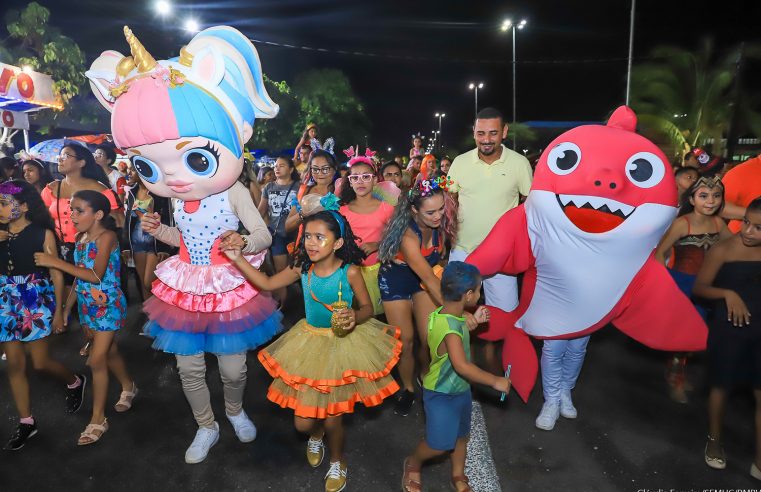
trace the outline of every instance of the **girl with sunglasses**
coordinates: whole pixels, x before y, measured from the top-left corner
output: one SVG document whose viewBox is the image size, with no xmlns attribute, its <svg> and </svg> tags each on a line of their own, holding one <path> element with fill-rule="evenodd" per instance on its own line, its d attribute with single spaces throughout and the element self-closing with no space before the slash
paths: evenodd
<svg viewBox="0 0 761 492">
<path fill-rule="evenodd" d="M 383 231 L 394 212 L 394 207 L 373 194 L 373 190 L 377 183 L 376 168 L 371 158 L 367 156 L 356 156 L 348 161 L 349 173 L 341 184 L 340 191 L 340 199 L 343 204 L 340 209 L 340 213 L 346 218 L 355 234 L 359 247 L 368 256 L 362 261 L 360 269 L 372 301 L 374 315 L 382 314 L 383 310 L 378 282 L 378 274 L 380 267 L 378 256 L 378 251 Z"/>
</svg>

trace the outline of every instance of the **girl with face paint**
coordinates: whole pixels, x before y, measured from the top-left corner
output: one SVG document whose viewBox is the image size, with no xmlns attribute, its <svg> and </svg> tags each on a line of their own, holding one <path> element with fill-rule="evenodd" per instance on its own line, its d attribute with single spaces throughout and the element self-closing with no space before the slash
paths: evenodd
<svg viewBox="0 0 761 492">
<path fill-rule="evenodd" d="M 307 462 L 313 467 L 319 466 L 325 454 L 324 436 L 330 453 L 330 467 L 326 476 L 325 491 L 344 490 L 347 474 L 342 414 L 354 412 L 355 402 L 362 402 L 366 406 L 376 406 L 399 388 L 389 373 L 397 361 L 401 350 L 399 330 L 372 318 L 373 306 L 359 267 L 366 254 L 357 246 L 350 224 L 339 214 L 336 196 L 329 194 L 320 200 L 319 212 L 305 217 L 303 237 L 289 267 L 271 277 L 251 267 L 242 257 L 239 248 L 223 245 L 223 250 L 248 280 L 258 288 L 271 291 L 299 281 L 303 287 L 306 316 L 277 340 L 259 352 L 258 358 L 268 372 L 275 378 L 268 391 L 268 399 L 282 407 L 294 409 L 296 429 L 310 436 L 307 446 Z"/>
<path fill-rule="evenodd" d="M 70 413 L 76 412 L 81 406 L 86 380 L 84 375 L 76 375 L 58 362 L 49 358 L 47 340 L 48 334 L 61 332 L 63 325 L 62 305 L 63 293 L 63 277 L 59 270 L 36 267 L 33 254 L 44 252 L 57 257 L 53 221 L 37 191 L 31 184 L 18 180 L 0 184 L 0 224 L 7 225 L 7 230 L 0 232 L 0 345 L 7 356 L 9 382 L 20 419 L 14 432 L 3 449 L 17 450 L 24 446 L 27 440 L 37 433 L 36 421 L 31 412 L 28 381 L 26 375 L 26 351 L 30 353 L 35 368 L 51 375 L 67 385 L 66 409 Z"/>
<path fill-rule="evenodd" d="M 680 289 L 687 297 L 691 297 L 696 276 L 707 252 L 714 244 L 733 235 L 719 215 L 723 207 L 724 187 L 719 177 L 710 177 L 701 177 L 682 194 L 679 215 L 661 240 L 655 252 L 655 259 L 665 263 L 666 253 L 673 251 L 673 265 L 669 267 L 669 272 Z M 678 403 L 686 404 L 688 400 L 687 394 L 688 384 L 685 370 L 688 354 L 682 353 L 670 354 L 667 364 L 666 375 L 671 399 Z M 703 307 L 697 307 L 699 311 L 704 314 Z"/>
</svg>

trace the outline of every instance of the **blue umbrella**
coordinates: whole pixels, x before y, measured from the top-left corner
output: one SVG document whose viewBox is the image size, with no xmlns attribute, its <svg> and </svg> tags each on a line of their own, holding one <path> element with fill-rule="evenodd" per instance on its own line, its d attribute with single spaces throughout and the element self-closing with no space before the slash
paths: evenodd
<svg viewBox="0 0 761 492">
<path fill-rule="evenodd" d="M 67 145 L 76 144 L 86 147 L 86 144 L 80 141 L 62 138 L 63 139 L 53 139 L 40 142 L 31 148 L 28 153 L 35 158 L 44 161 L 54 163 L 58 161 L 58 157 L 63 147 Z"/>
</svg>

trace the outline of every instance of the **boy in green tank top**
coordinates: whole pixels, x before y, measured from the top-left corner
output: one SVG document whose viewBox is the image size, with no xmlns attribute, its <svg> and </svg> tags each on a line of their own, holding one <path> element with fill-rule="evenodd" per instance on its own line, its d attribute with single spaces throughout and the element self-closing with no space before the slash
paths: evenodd
<svg viewBox="0 0 761 492">
<path fill-rule="evenodd" d="M 471 423 L 471 402 L 470 382 L 488 385 L 498 391 L 507 393 L 510 388 L 510 380 L 484 371 L 470 361 L 470 337 L 464 318 L 465 308 L 475 306 L 480 296 L 481 278 L 477 268 L 463 262 L 451 261 L 444 270 L 441 282 L 441 290 L 444 304 L 430 315 L 428 326 L 428 342 L 431 359 L 430 368 L 423 381 L 423 395 L 426 418 L 425 438 L 418 446 L 413 454 L 405 459 L 402 489 L 408 492 L 421 492 L 421 467 L 423 463 L 435 457 L 450 453 L 452 461 L 452 485 L 455 490 L 462 491 L 470 490 L 467 478 L 464 474 L 466 449 Z M 489 311 L 482 305 L 475 312 L 475 318 L 480 324 L 489 320 Z"/>
</svg>

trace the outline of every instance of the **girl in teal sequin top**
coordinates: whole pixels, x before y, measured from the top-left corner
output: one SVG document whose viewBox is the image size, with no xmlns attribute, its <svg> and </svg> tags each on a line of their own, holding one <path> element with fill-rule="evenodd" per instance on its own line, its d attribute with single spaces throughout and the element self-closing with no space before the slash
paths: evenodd
<svg viewBox="0 0 761 492">
<path fill-rule="evenodd" d="M 326 482 L 326 490 L 340 490 L 346 479 L 346 463 L 342 414 L 353 412 L 355 403 L 360 402 L 367 406 L 376 406 L 399 389 L 389 372 L 398 361 L 401 350 L 400 333 L 398 329 L 372 319 L 373 307 L 359 267 L 365 255 L 356 245 L 350 226 L 329 202 L 334 197 L 320 201 L 326 209 L 304 219 L 304 230 L 294 262 L 291 266 L 271 277 L 256 270 L 243 260 L 239 251 L 223 246 L 226 253 L 247 279 L 259 289 L 272 291 L 300 280 L 303 287 L 306 316 L 282 336 L 259 353 L 257 357 L 274 379 L 268 391 L 268 399 L 282 407 L 294 409 L 296 429 L 310 436 L 307 447 L 308 463 L 314 467 L 319 466 L 325 453 L 323 436 L 327 437 L 331 463 Z M 347 333 L 331 330 L 331 324 L 344 327 Z M 344 301 L 343 308 L 336 305 L 337 301 Z"/>
</svg>

